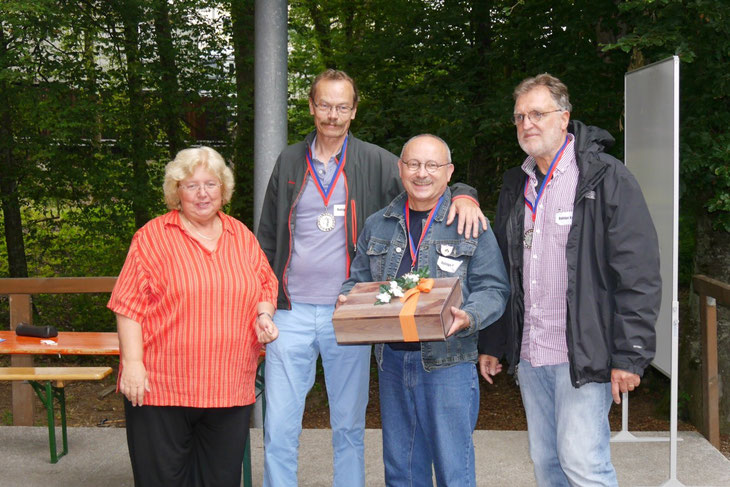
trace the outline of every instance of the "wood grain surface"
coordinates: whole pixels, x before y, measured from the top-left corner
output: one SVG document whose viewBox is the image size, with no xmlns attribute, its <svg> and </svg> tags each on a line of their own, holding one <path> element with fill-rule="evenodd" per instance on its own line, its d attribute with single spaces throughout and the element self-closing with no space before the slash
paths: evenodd
<svg viewBox="0 0 730 487">
<path fill-rule="evenodd" d="M 354 344 L 396 342 L 404 342 L 399 317 L 403 303 L 396 297 L 389 304 L 375 305 L 380 285 L 386 282 L 357 283 L 348 295 L 347 302 L 339 306 L 332 317 L 337 341 L 341 344 Z M 428 293 L 420 293 L 415 315 L 419 341 L 443 341 L 453 321 L 453 317 L 450 311 L 451 306 L 460 307 L 462 303 L 461 287 L 458 278 L 436 278 L 433 289 Z"/>
</svg>

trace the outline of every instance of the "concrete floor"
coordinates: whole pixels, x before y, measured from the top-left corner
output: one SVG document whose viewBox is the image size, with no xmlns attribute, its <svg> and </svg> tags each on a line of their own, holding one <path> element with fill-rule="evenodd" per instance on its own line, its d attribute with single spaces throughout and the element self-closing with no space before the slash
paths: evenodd
<svg viewBox="0 0 730 487">
<path fill-rule="evenodd" d="M 124 429 L 112 428 L 69 428 L 69 454 L 54 465 L 50 464 L 46 427 L 0 427 L 0 487 L 80 487 L 120 487 L 133 485 Z M 669 442 L 612 443 L 612 453 L 621 486 L 649 486 L 674 485 L 730 487 L 730 461 L 714 448 L 697 432 L 680 432 L 678 446 L 678 483 L 669 483 Z M 478 486 L 528 487 L 535 484 L 528 452 L 526 431 L 485 431 L 479 430 L 474 435 L 476 449 L 477 481 Z M 331 484 L 331 430 L 305 430 L 301 436 L 299 486 L 325 487 Z M 368 486 L 384 486 L 380 430 L 366 430 L 366 477 Z M 252 462 L 254 485 L 261 486 L 263 462 L 262 430 L 252 429 Z M 669 436 L 666 432 L 654 433 L 636 433 L 637 436 Z"/>
</svg>

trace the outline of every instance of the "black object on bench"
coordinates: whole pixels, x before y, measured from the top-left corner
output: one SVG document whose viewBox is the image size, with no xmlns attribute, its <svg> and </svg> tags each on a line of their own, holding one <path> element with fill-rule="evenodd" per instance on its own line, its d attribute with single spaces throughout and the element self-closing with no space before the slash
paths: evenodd
<svg viewBox="0 0 730 487">
<path fill-rule="evenodd" d="M 36 326 L 25 323 L 19 323 L 15 329 L 16 335 L 21 336 L 27 336 L 32 337 L 45 338 L 56 337 L 58 333 L 57 329 L 53 326 Z"/>
</svg>

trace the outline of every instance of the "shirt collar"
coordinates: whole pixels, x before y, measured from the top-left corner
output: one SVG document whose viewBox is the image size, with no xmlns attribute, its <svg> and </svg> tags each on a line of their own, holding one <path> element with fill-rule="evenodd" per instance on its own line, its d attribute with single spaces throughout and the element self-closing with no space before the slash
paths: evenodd
<svg viewBox="0 0 730 487">
<path fill-rule="evenodd" d="M 173 210 L 162 216 L 164 226 L 176 226 L 182 229 L 185 228 L 181 219 L 181 210 Z M 231 217 L 220 211 L 217 212 L 219 218 L 220 218 L 223 230 L 233 235 L 236 233 L 231 221 Z"/>
<path fill-rule="evenodd" d="M 310 144 L 312 159 L 314 162 L 323 163 L 318 157 L 315 150 L 317 137 L 316 132 Z M 338 149 L 334 156 L 333 155 L 327 163 L 333 162 L 336 157 L 340 156 L 342 149 L 342 144 Z"/>
<path fill-rule="evenodd" d="M 406 191 L 404 191 L 396 197 L 386 208 L 383 215 L 385 218 L 392 217 L 403 219 L 405 218 L 405 203 L 408 196 Z M 434 221 L 443 221 L 446 217 L 450 208 L 451 202 L 451 192 L 448 185 L 443 194 L 443 199 L 439 208 L 434 217 Z"/>
</svg>

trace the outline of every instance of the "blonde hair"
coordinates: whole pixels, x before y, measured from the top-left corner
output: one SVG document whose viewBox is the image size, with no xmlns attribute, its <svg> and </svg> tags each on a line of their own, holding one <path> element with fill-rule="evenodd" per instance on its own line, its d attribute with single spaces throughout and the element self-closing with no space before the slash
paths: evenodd
<svg viewBox="0 0 730 487">
<path fill-rule="evenodd" d="M 192 175 L 198 166 L 202 166 L 212 174 L 216 176 L 222 184 L 221 189 L 222 205 L 226 205 L 231 199 L 235 183 L 232 170 L 226 164 L 222 156 L 212 148 L 204 146 L 182 149 L 172 161 L 165 166 L 165 174 L 163 186 L 165 201 L 169 210 L 181 209 L 180 200 L 177 190 L 181 181 Z"/>
</svg>

